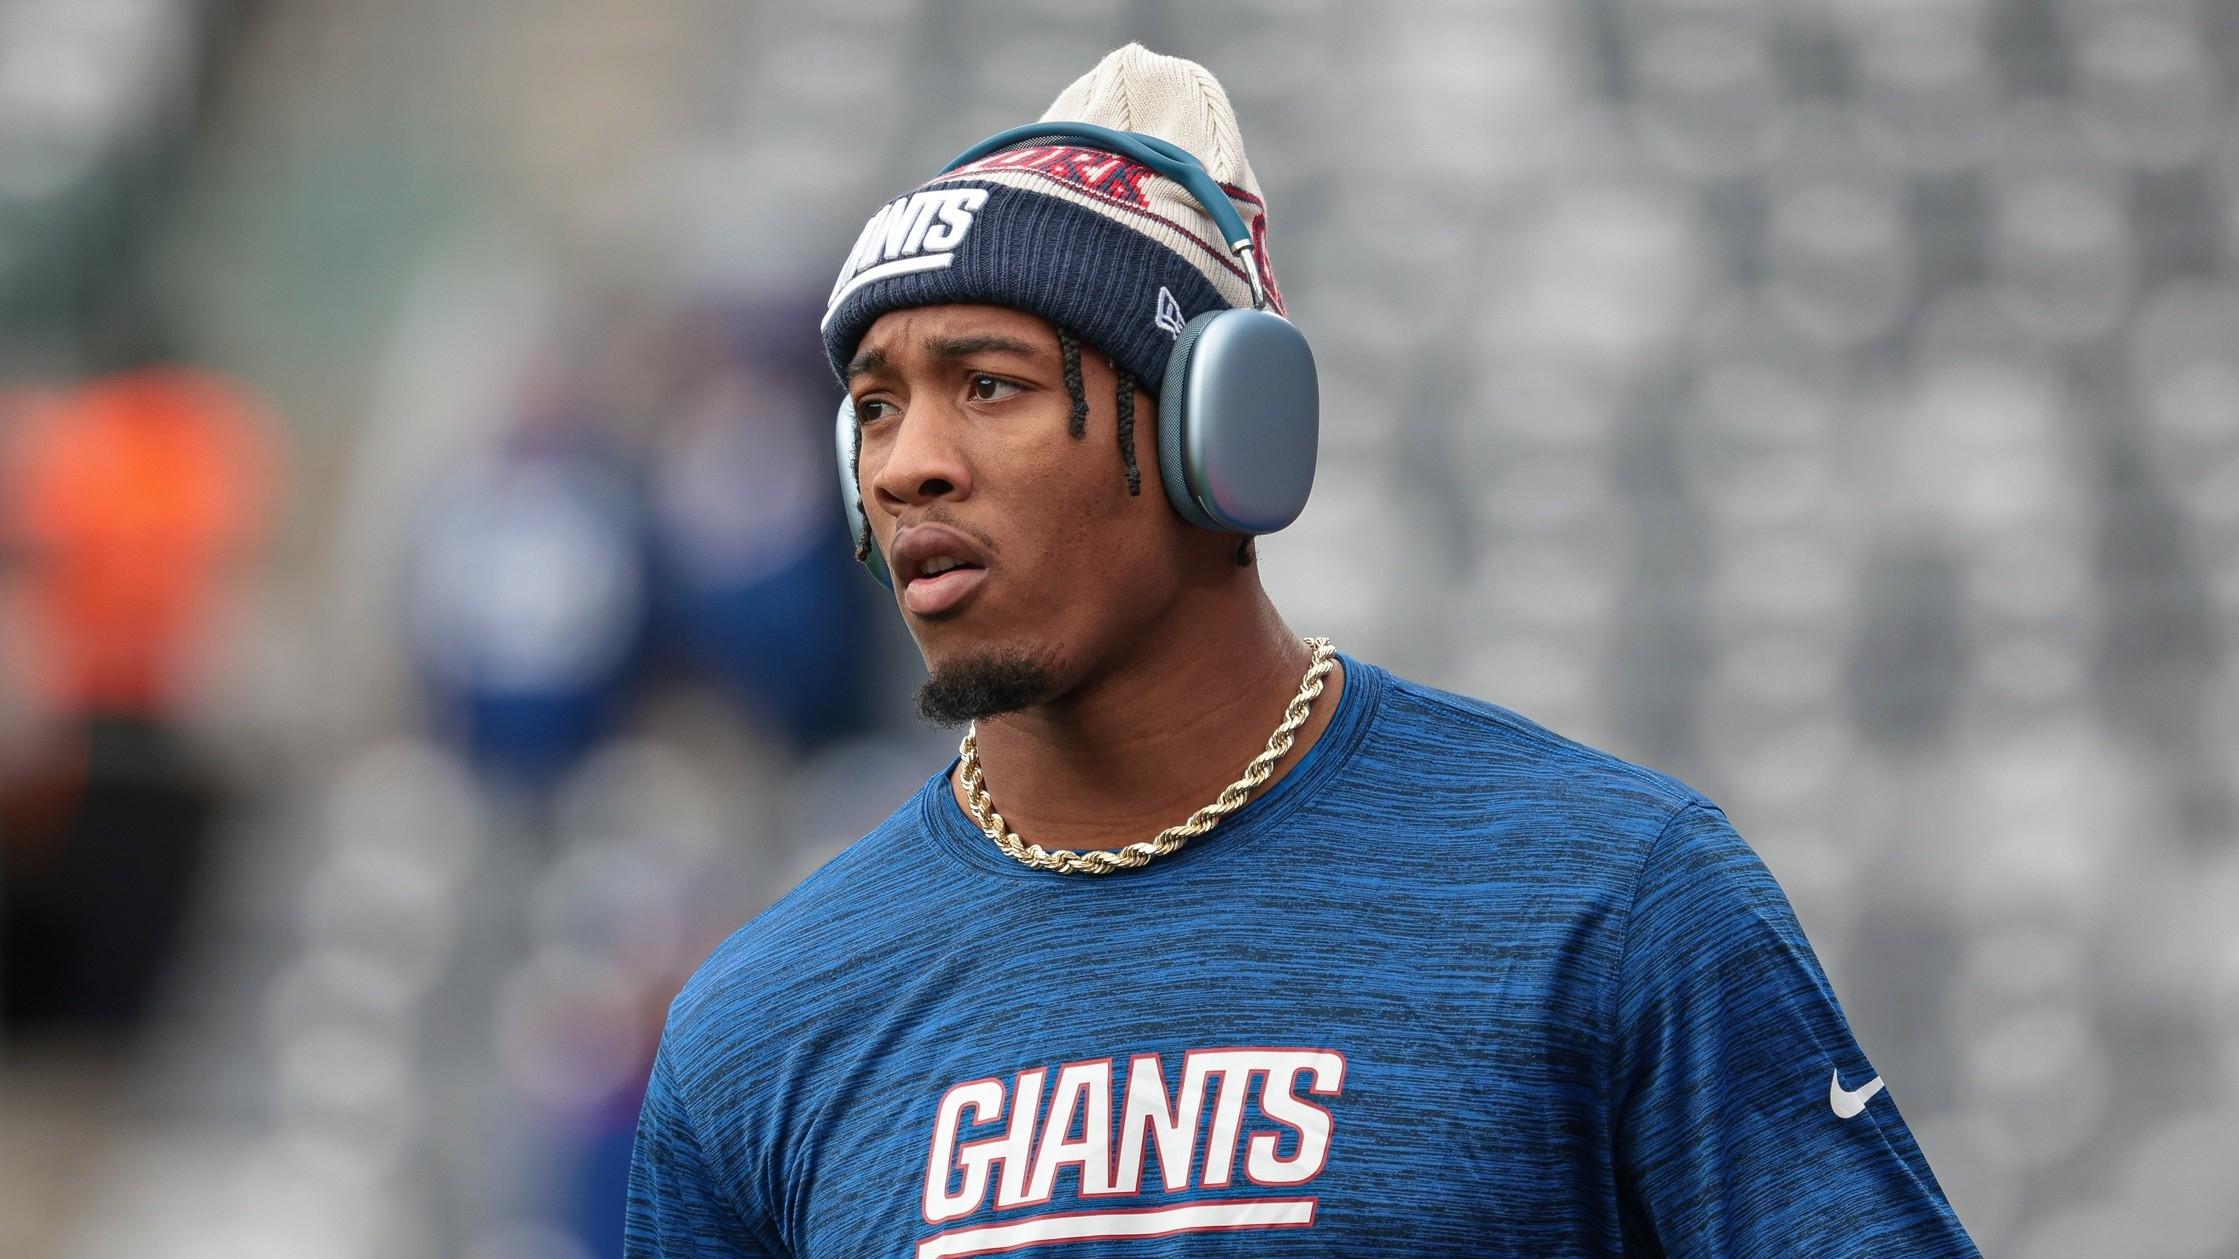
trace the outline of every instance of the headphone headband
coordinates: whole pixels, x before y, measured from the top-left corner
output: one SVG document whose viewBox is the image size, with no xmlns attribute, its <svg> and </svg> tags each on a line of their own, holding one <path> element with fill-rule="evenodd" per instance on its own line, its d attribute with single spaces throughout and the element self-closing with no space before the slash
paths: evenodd
<svg viewBox="0 0 2239 1259">
<path fill-rule="evenodd" d="M 1041 141 L 1078 141 L 1088 147 L 1129 157 L 1185 188 L 1212 219 L 1230 249 L 1242 263 L 1252 291 L 1254 309 L 1265 309 L 1267 304 L 1254 254 L 1250 230 L 1223 190 L 1193 155 L 1161 137 L 1076 122 L 1043 122 L 1006 129 L 975 144 L 949 162 L 940 173 L 944 175 L 999 150 Z"/>
</svg>

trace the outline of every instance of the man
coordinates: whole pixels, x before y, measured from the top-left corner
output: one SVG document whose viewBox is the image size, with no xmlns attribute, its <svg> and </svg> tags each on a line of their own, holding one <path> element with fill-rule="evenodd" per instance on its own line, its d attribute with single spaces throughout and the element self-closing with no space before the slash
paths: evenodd
<svg viewBox="0 0 2239 1259">
<path fill-rule="evenodd" d="M 1066 90 L 1045 118 L 1158 136 L 1193 154 L 1226 189 L 1256 245 L 1235 266 L 1204 210 L 1150 165 L 1062 140 L 1031 139 L 938 177 L 873 221 L 841 274 L 823 330 L 859 424 L 854 463 L 867 561 L 886 564 L 930 673 L 919 706 L 932 720 L 971 725 L 960 758 L 889 819 L 720 948 L 674 1002 L 641 1120 L 630 1205 L 631 1255 L 958 1256 L 1026 1250 L 1084 1259 L 1184 1255 L 1971 1255 L 1975 1253 L 1839 1007 L 1779 888 L 1715 806 L 1677 781 L 1566 741 L 1502 709 L 1414 684 L 1296 637 L 1261 590 L 1250 538 L 1183 520 L 1155 451 L 1170 350 L 1187 317 L 1281 299 L 1266 257 L 1263 206 L 1226 98 L 1203 68 L 1129 46 Z"/>
</svg>

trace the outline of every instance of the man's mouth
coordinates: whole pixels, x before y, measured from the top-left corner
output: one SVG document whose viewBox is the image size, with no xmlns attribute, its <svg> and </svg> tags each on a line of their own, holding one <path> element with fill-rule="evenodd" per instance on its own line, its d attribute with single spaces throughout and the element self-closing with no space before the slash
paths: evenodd
<svg viewBox="0 0 2239 1259">
<path fill-rule="evenodd" d="M 912 575 L 904 588 L 903 599 L 905 606 L 918 616 L 933 616 L 951 610 L 979 586 L 986 576 L 986 569 L 953 561 L 940 561 L 921 565 L 919 573 Z"/>
<path fill-rule="evenodd" d="M 936 523 L 905 528 L 896 535 L 893 567 L 900 578 L 901 600 L 907 611 L 922 617 L 937 616 L 952 610 L 977 589 L 986 577 L 986 555 L 980 546 L 961 532 Z"/>
</svg>

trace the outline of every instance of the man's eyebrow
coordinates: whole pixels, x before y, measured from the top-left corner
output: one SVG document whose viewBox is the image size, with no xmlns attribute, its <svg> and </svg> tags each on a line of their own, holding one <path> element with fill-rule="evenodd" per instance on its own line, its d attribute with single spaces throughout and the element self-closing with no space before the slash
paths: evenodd
<svg viewBox="0 0 2239 1259">
<path fill-rule="evenodd" d="M 927 353 L 933 358 L 951 361 L 989 353 L 1005 353 L 1032 357 L 1036 347 L 1015 338 L 996 335 L 975 336 L 929 339 L 926 343 Z M 873 348 L 859 353 L 845 368 L 846 379 L 851 382 L 861 375 L 888 370 L 892 365 L 891 357 L 882 349 Z"/>
<path fill-rule="evenodd" d="M 927 349 L 931 356 L 940 359 L 953 360 L 989 353 L 1006 353 L 1031 357 L 1035 352 L 1034 346 L 1014 338 L 993 335 L 928 340 Z"/>
<path fill-rule="evenodd" d="M 885 371 L 890 365 L 890 359 L 884 351 L 879 349 L 870 349 L 859 354 L 846 365 L 845 372 L 845 379 L 851 383 L 859 376 L 868 373 Z"/>
</svg>

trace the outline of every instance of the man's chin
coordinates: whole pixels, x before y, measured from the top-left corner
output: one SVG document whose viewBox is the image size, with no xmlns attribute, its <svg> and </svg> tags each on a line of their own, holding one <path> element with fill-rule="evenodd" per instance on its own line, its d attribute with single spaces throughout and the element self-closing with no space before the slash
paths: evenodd
<svg viewBox="0 0 2239 1259">
<path fill-rule="evenodd" d="M 978 652 L 940 663 L 916 692 L 916 707 L 922 719 L 939 726 L 954 727 L 1029 708 L 1050 698 L 1057 688 L 1056 670 L 1047 658 L 1016 649 Z"/>
</svg>

